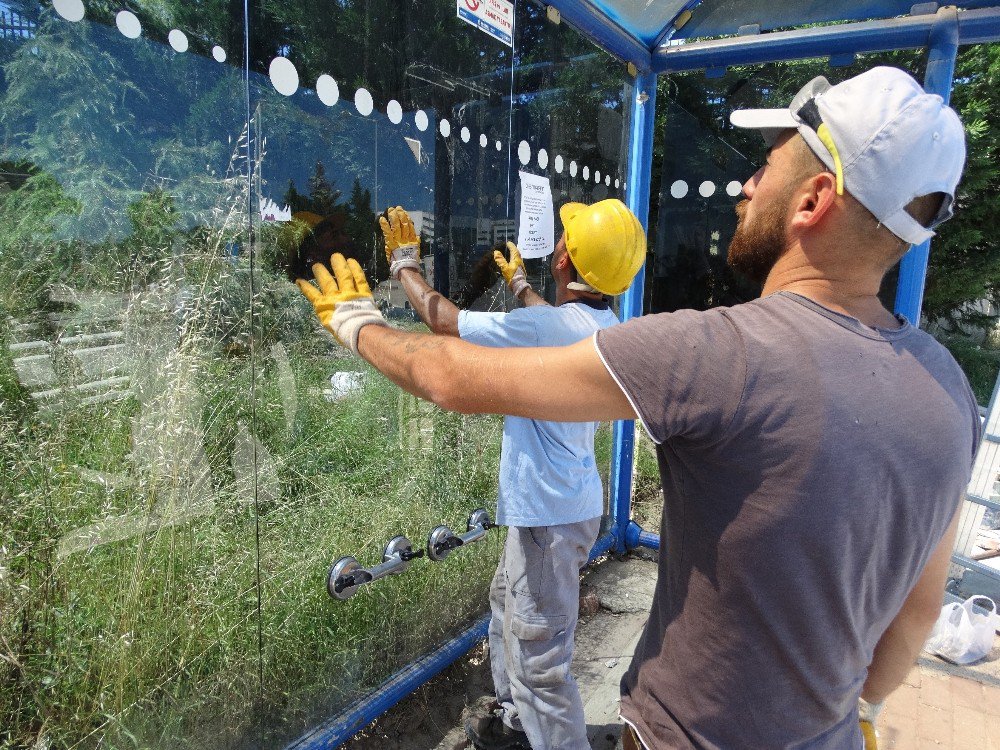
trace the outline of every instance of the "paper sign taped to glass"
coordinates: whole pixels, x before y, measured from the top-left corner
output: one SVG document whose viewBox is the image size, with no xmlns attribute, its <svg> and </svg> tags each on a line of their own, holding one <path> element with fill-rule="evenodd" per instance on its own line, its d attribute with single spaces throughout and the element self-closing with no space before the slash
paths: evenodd
<svg viewBox="0 0 1000 750">
<path fill-rule="evenodd" d="M 523 259 L 543 258 L 554 250 L 554 216 L 553 201 L 550 183 L 548 178 L 520 171 L 520 208 L 517 244 Z"/>
</svg>

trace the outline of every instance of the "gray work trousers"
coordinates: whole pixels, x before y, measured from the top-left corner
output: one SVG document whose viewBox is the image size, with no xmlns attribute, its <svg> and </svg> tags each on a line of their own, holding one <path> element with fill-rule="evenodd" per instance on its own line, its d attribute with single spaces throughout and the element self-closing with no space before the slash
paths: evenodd
<svg viewBox="0 0 1000 750">
<path fill-rule="evenodd" d="M 589 750 L 582 700 L 570 670 L 579 608 L 579 574 L 599 533 L 601 521 L 599 517 L 576 523 L 543 527 L 509 527 L 502 555 L 490 591 L 492 617 L 489 626 L 491 669 L 498 702 L 503 710 L 503 719 L 511 728 L 525 731 L 534 750 Z"/>
</svg>

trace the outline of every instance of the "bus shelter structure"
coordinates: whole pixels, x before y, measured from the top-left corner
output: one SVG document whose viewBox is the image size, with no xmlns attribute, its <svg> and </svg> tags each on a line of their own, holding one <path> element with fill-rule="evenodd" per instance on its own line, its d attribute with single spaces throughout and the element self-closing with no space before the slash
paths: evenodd
<svg viewBox="0 0 1000 750">
<path fill-rule="evenodd" d="M 626 64 L 634 80 L 628 145 L 626 202 L 648 230 L 654 126 L 658 74 L 703 70 L 709 75 L 721 75 L 728 67 L 829 57 L 831 64 L 846 65 L 859 54 L 908 49 L 927 49 L 924 89 L 949 101 L 959 45 L 1000 41 L 1000 3 L 972 0 L 944 6 L 934 2 L 914 4 L 905 0 L 829 0 L 823 3 L 796 1 L 777 3 L 765 0 L 552 0 L 546 11 L 553 22 L 566 23 Z M 456 660 L 487 635 L 488 616 L 441 647 L 398 672 L 375 691 L 288 746 L 285 750 L 314 750 L 337 747 Z M 610 483 L 610 528 L 596 541 L 591 560 L 612 550 L 621 553 L 637 547 L 660 549 L 660 535 L 637 524 L 631 515 L 635 440 L 635 421 L 615 422 Z M 930 241 L 911 248 L 900 263 L 894 310 L 918 326 L 930 248 Z M 642 315 L 645 274 L 642 269 L 621 299 L 620 316 L 623 321 Z M 996 575 L 996 572 L 962 555 L 954 555 L 954 563 Z M 984 497 L 970 496 L 970 501 L 999 511 L 1000 504 Z"/>
</svg>

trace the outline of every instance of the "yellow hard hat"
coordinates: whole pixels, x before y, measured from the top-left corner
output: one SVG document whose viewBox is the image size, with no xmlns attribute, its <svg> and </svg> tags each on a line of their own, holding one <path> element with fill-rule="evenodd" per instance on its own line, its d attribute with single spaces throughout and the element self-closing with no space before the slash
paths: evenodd
<svg viewBox="0 0 1000 750">
<path fill-rule="evenodd" d="M 644 262 L 646 251 L 645 233 L 637 217 L 618 199 L 607 199 L 591 205 L 570 202 L 560 206 L 560 216 L 565 231 L 567 251 L 573 264 L 583 281 L 604 294 L 614 296 L 623 293 L 629 286 Z"/>
</svg>

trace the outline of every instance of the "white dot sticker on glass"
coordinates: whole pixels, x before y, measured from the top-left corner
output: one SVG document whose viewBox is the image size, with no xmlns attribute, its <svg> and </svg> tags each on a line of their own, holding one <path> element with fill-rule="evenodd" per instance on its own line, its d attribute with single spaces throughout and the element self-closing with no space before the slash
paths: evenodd
<svg viewBox="0 0 1000 750">
<path fill-rule="evenodd" d="M 670 193 L 673 198 L 678 199 L 684 198 L 688 192 L 688 185 L 686 181 L 682 180 L 675 180 L 670 187 Z"/>
<path fill-rule="evenodd" d="M 415 112 L 414 119 L 415 123 L 418 130 L 423 131 L 427 130 L 429 123 L 428 115 L 422 110 L 418 110 Z"/>
<path fill-rule="evenodd" d="M 269 76 L 272 84 L 276 91 L 285 96 L 291 96 L 297 91 L 299 84 L 299 78 L 298 73 L 293 63 L 285 57 L 276 57 L 271 62 L 269 66 Z"/>
<path fill-rule="evenodd" d="M 614 182 L 614 185 L 616 189 L 620 189 L 620 179 L 616 178 Z"/>
<path fill-rule="evenodd" d="M 735 180 L 728 182 L 726 187 L 726 191 L 728 195 L 732 197 L 736 197 L 740 195 L 742 191 L 742 184 Z"/>
<path fill-rule="evenodd" d="M 522 165 L 527 165 L 531 159 L 531 149 L 527 141 L 523 140 L 519 142 L 517 151 L 518 159 Z"/>
<path fill-rule="evenodd" d="M 496 151 L 500 152 L 502 149 L 502 143 L 499 139 L 495 143 L 495 145 Z"/>
<path fill-rule="evenodd" d="M 600 171 L 596 170 L 595 169 L 594 178 L 595 183 L 600 183 L 601 181 L 601 175 Z"/>
<path fill-rule="evenodd" d="M 479 141 L 481 148 L 486 148 L 488 144 L 488 139 L 486 135 L 485 134 L 481 134 L 479 140 Z"/>
<path fill-rule="evenodd" d="M 569 167 L 569 173 L 571 177 L 576 177 L 578 169 L 578 165 L 575 161 L 571 161 Z"/>
<path fill-rule="evenodd" d="M 398 101 L 393 99 L 388 102 L 386 112 L 391 123 L 398 124 L 402 121 L 403 114 L 401 105 Z"/>
<path fill-rule="evenodd" d="M 471 138 L 471 133 L 468 127 L 462 126 L 460 133 L 460 137 L 463 143 L 468 143 Z"/>
<path fill-rule="evenodd" d="M 589 166 L 584 166 L 582 170 L 582 178 L 585 180 L 589 180 L 590 173 Z"/>
<path fill-rule="evenodd" d="M 116 26 L 123 36 L 132 39 L 137 39 L 142 34 L 142 27 L 140 22 L 133 12 L 125 10 L 117 12 L 116 19 Z"/>
<path fill-rule="evenodd" d="M 610 187 L 611 183 L 611 180 L 610 175 L 606 175 L 605 178 L 605 186 Z"/>
<path fill-rule="evenodd" d="M 451 127 L 450 122 L 446 119 L 442 119 L 439 124 L 439 131 L 442 136 L 446 138 L 450 136 L 451 131 Z"/>
<path fill-rule="evenodd" d="M 374 111 L 374 103 L 370 92 L 364 88 L 359 88 L 355 94 L 354 101 L 357 111 L 363 116 L 367 117 Z"/>
<path fill-rule="evenodd" d="M 714 183 L 710 181 L 705 181 L 700 184 L 699 189 L 699 194 L 703 197 L 707 198 L 712 196 L 716 191 L 716 187 Z"/>
<path fill-rule="evenodd" d="M 323 74 L 317 79 L 316 86 L 317 95 L 321 102 L 328 106 L 333 106 L 339 100 L 339 87 L 335 79 L 327 74 Z"/>
<path fill-rule="evenodd" d="M 181 31 L 177 29 L 172 29 L 168 35 L 168 41 L 171 47 L 177 52 L 182 53 L 187 51 L 189 45 L 187 36 Z"/>
<path fill-rule="evenodd" d="M 561 174 L 563 170 L 564 162 L 562 155 L 557 155 L 554 160 L 554 166 L 556 173 Z"/>
<path fill-rule="evenodd" d="M 53 7 L 60 16 L 66 20 L 72 22 L 77 22 L 83 19 L 85 14 L 85 10 L 82 0 L 53 0 Z"/>
<path fill-rule="evenodd" d="M 227 58 L 227 53 L 221 46 L 215 45 L 212 50 L 212 55 L 215 60 L 220 63 L 224 63 Z"/>
</svg>

